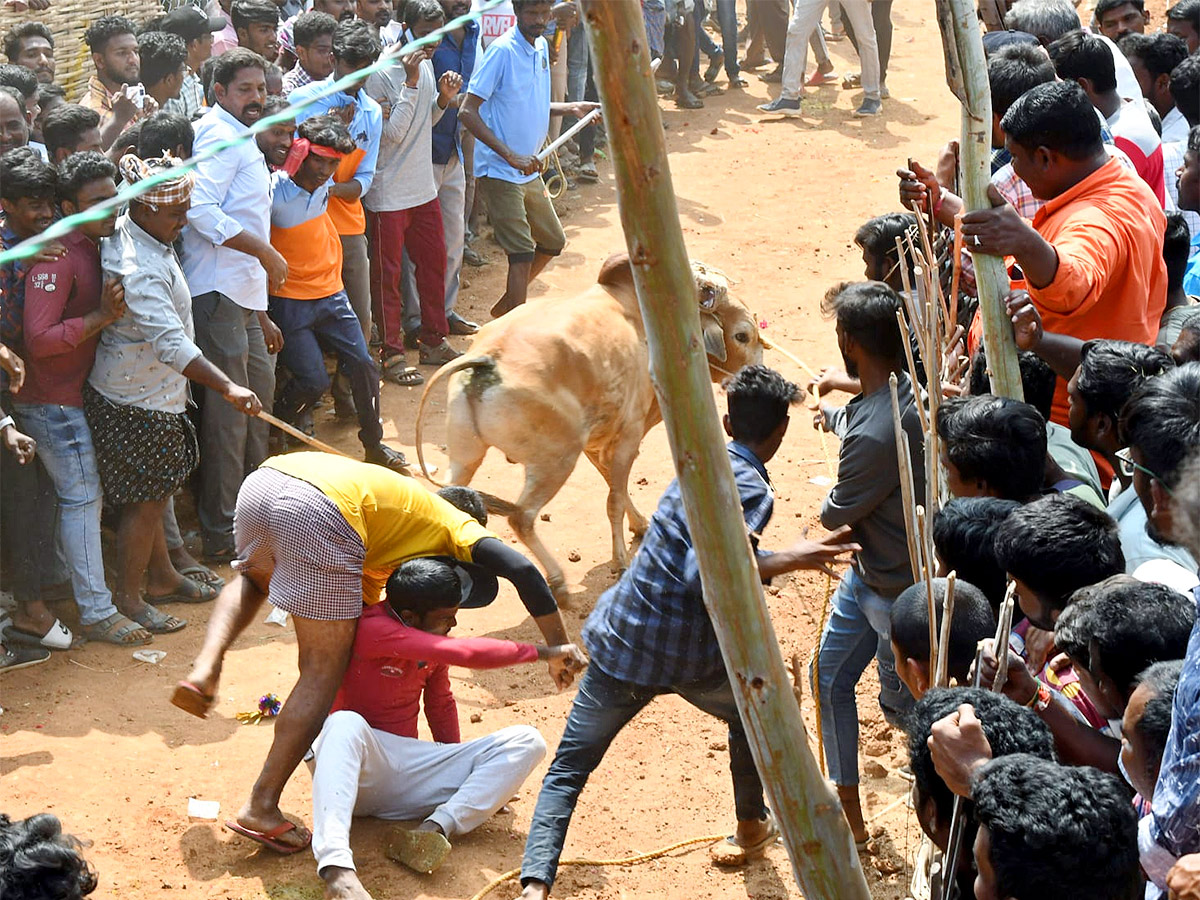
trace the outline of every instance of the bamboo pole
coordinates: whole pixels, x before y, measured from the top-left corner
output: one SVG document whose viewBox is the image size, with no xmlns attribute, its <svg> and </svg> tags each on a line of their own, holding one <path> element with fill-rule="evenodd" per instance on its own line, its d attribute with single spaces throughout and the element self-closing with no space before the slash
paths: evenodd
<svg viewBox="0 0 1200 900">
<path fill-rule="evenodd" d="M 934 682 L 936 687 L 946 687 L 949 683 L 949 644 L 955 605 L 956 572 L 952 571 L 947 575 L 942 607 L 942 619 L 939 637 L 937 670 Z"/>
<path fill-rule="evenodd" d="M 974 0 L 935 0 L 947 63 L 947 81 L 951 91 L 962 101 L 962 132 L 960 140 L 960 172 L 965 210 L 970 211 L 991 208 L 989 197 L 992 111 L 986 64 Z M 1001 257 L 972 252 L 992 393 L 1024 400 L 1014 336 L 1004 303 L 1009 287 L 1008 275 Z"/>
<path fill-rule="evenodd" d="M 869 900 L 870 894 L 854 843 L 839 802 L 811 752 L 762 591 L 716 409 L 700 327 L 696 290 L 679 222 L 640 8 L 636 0 L 583 0 L 583 16 L 592 50 L 616 178 L 620 211 L 648 344 L 650 365 L 695 546 L 705 602 L 715 630 L 754 758 L 799 883 L 809 900 Z"/>
</svg>

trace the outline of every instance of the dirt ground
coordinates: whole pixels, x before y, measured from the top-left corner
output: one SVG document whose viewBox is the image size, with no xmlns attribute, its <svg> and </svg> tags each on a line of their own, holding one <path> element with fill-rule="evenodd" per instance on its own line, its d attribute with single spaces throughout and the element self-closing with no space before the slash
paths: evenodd
<svg viewBox="0 0 1200 900">
<path fill-rule="evenodd" d="M 280 858 L 208 822 L 188 821 L 188 797 L 219 801 L 222 820 L 238 811 L 272 739 L 270 725 L 243 726 L 233 718 L 269 691 L 285 696 L 296 678 L 292 630 L 258 622 L 229 655 L 215 715 L 202 722 L 168 705 L 169 687 L 186 673 L 204 631 L 208 609 L 173 608 L 192 622 L 183 632 L 154 641 L 168 655 L 157 666 L 136 662 L 128 650 L 93 644 L 2 679 L 0 809 L 15 817 L 49 809 L 91 844 L 87 852 L 100 875 L 99 897 L 183 897 L 289 900 L 322 896 L 311 855 Z M 931 2 L 894 6 L 896 29 L 884 118 L 857 121 L 850 115 L 860 95 L 829 86 L 811 92 L 799 120 L 766 119 L 753 108 L 769 97 L 769 87 L 750 74 L 751 88 L 711 98 L 703 111 L 662 109 L 682 223 L 691 256 L 724 269 L 774 339 L 817 368 L 838 360 L 832 327 L 819 314 L 819 300 L 830 283 L 863 276 L 852 234 L 861 221 L 897 206 L 894 170 L 910 156 L 931 163 L 938 146 L 958 133 L 958 111 L 944 85 L 941 50 Z M 733 809 L 723 728 L 681 701 L 660 698 L 621 734 L 582 797 L 565 846 L 565 857 L 618 857 L 731 828 Z M 385 858 L 386 825 L 358 822 L 352 839 L 362 879 L 377 898 L 469 898 L 497 875 L 518 865 L 544 762 L 506 813 L 458 841 L 447 863 L 431 877 L 418 877 Z M 702 846 L 642 865 L 564 870 L 554 894 L 584 898 L 790 898 L 800 896 L 782 847 L 741 873 L 713 869 Z M 881 723 L 872 678 L 860 686 L 865 807 L 877 836 L 864 860 L 876 898 L 900 897 L 904 863 L 920 833 L 900 800 L 908 786 L 894 772 L 906 760 L 901 738 Z M 585 461 L 547 511 L 541 532 L 582 591 L 566 621 L 575 635 L 602 590 L 612 583 L 603 483 Z M 569 708 L 572 693 L 556 694 L 544 670 L 538 665 L 492 672 L 453 672 L 465 739 L 520 721 L 538 727 L 554 750 Z M 533 288 L 532 298 L 580 290 L 592 282 L 604 256 L 623 247 L 610 168 L 601 162 L 601 184 L 581 187 L 561 202 L 569 247 Z M 781 546 L 812 525 L 829 476 L 823 447 L 800 409 L 772 470 L 779 501 L 763 546 Z M 826 593 L 825 576 L 804 574 L 782 581 L 768 596 L 785 657 L 811 658 Z M 508 588 L 491 608 L 461 615 L 458 634 L 538 639 L 514 594 Z M 673 474 L 664 431 L 650 433 L 634 470 L 633 500 L 648 514 Z M 492 264 L 465 272 L 464 313 L 479 320 L 501 291 L 505 264 L 497 246 L 481 244 Z M 411 456 L 418 390 L 384 387 L 385 430 Z M 519 491 L 520 473 L 493 453 L 476 479 L 481 487 L 512 499 Z M 284 792 L 284 811 L 311 824 L 310 777 L 302 766 Z M 355 453 L 354 429 L 322 417 L 320 437 Z M 439 461 L 440 404 L 429 418 L 430 454 Z M 830 44 L 840 70 L 858 67 L 850 46 Z M 768 353 L 767 361 L 798 381 L 806 377 L 787 360 Z M 510 884 L 490 896 L 514 897 L 519 891 Z M 506 523 L 495 522 L 497 533 L 511 539 Z M 811 701 L 804 708 L 813 734 Z"/>
</svg>

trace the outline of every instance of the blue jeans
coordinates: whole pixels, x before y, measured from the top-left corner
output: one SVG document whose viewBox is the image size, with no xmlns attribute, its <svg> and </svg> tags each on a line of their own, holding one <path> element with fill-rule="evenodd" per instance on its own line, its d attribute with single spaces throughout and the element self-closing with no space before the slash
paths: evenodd
<svg viewBox="0 0 1200 900">
<path fill-rule="evenodd" d="M 59 513 L 58 524 L 59 534 L 82 624 L 89 625 L 102 621 L 117 611 L 106 583 L 101 544 L 101 519 L 102 489 L 90 432 L 82 408 L 52 404 L 16 404 L 16 411 L 23 430 L 37 441 L 37 454 L 50 478 L 57 496 Z"/>
<path fill-rule="evenodd" d="M 607 675 L 594 662 L 584 673 L 557 751 L 542 784 L 529 829 L 521 873 L 522 884 L 535 880 L 552 886 L 569 822 L 580 794 L 591 772 L 597 767 L 613 739 L 634 716 L 660 694 L 676 693 L 695 707 L 728 723 L 729 731 L 730 770 L 733 780 L 736 813 L 739 821 L 761 820 L 766 814 L 762 787 L 726 674 L 705 681 L 667 687 L 651 687 L 632 684 Z"/>
<path fill-rule="evenodd" d="M 731 81 L 741 74 L 737 58 L 738 52 L 738 33 L 736 9 L 736 0 L 716 0 L 716 12 L 721 34 L 722 46 L 718 47 L 702 26 L 706 13 L 703 0 L 696 0 L 693 9 L 693 15 L 696 23 L 697 51 L 693 58 L 692 75 L 699 76 L 700 51 L 711 58 L 719 52 L 724 52 L 724 70 Z"/>
<path fill-rule="evenodd" d="M 819 682 L 814 688 L 820 704 L 822 732 L 829 779 L 839 786 L 857 785 L 859 781 L 858 760 L 858 738 L 859 728 L 855 687 L 873 657 L 877 660 L 880 689 L 879 701 L 886 720 L 899 728 L 915 701 L 897 675 L 890 642 L 890 609 L 894 599 L 875 593 L 851 567 L 844 574 L 832 599 L 830 612 L 821 639 L 816 665 Z"/>
<path fill-rule="evenodd" d="M 331 385 L 325 366 L 323 348 L 328 348 L 337 355 L 339 372 L 349 381 L 360 425 L 359 438 L 365 449 L 379 445 L 382 439 L 379 405 L 379 372 L 363 336 L 361 325 L 344 290 L 333 295 L 315 300 L 299 300 L 277 297 L 269 297 L 269 316 L 282 332 L 285 343 L 279 354 L 279 362 L 291 372 L 293 378 L 280 393 L 275 414 L 288 421 L 313 405 Z"/>
<path fill-rule="evenodd" d="M 581 23 L 571 30 L 567 44 L 568 64 L 567 101 L 572 102 L 595 99 L 594 95 L 589 97 L 589 78 L 591 62 L 590 51 L 585 29 Z M 581 163 L 591 163 L 594 156 L 596 126 L 594 122 L 580 131 L 576 137 Z M 565 131 L 575 123 L 577 117 L 563 116 L 561 129 Z"/>
</svg>

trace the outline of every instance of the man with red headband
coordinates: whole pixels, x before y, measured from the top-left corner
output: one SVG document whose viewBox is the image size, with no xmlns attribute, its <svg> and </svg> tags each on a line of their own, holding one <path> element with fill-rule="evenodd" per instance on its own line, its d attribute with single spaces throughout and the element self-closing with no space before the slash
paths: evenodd
<svg viewBox="0 0 1200 900">
<path fill-rule="evenodd" d="M 269 315 L 285 337 L 278 359 L 293 376 L 279 394 L 274 412 L 291 422 L 316 402 L 331 385 L 323 357 L 322 344 L 335 350 L 340 371 L 351 386 L 360 425 L 359 436 L 368 462 L 398 469 L 405 465 L 403 454 L 383 444 L 379 405 L 379 374 L 342 283 L 342 243 L 327 210 L 331 178 L 346 155 L 355 152 L 356 144 L 345 124 L 335 115 L 320 115 L 302 121 L 282 169 L 273 174 L 274 183 L 270 243 L 288 262 L 288 278 L 269 299 Z"/>
</svg>

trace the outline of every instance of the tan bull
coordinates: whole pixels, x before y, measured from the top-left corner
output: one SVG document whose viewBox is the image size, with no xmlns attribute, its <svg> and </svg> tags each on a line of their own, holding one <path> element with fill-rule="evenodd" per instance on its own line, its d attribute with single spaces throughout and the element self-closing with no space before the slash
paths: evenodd
<svg viewBox="0 0 1200 900">
<path fill-rule="evenodd" d="M 560 601 L 567 593 L 562 569 L 534 531 L 540 510 L 557 494 L 573 470 L 582 451 L 595 466 L 608 484 L 607 511 L 611 526 L 614 569 L 625 569 L 628 554 L 621 530 L 622 517 L 628 516 L 631 532 L 640 538 L 648 524 L 628 495 L 628 479 L 643 436 L 662 419 L 651 381 L 647 345 L 627 254 L 617 254 L 603 263 L 596 285 L 577 296 L 538 300 L 484 326 L 465 355 L 441 368 L 426 386 L 417 415 L 416 445 L 423 472 L 422 419 L 429 392 L 438 381 L 449 375 L 446 441 L 450 483 L 468 485 L 490 447 L 498 447 L 510 462 L 525 465 L 525 487 L 514 505 L 488 498 L 490 508 L 507 515 L 512 528 L 546 569 L 548 581 Z M 747 307 L 728 293 L 728 281 L 719 273 L 694 262 L 705 347 L 715 382 L 745 365 L 762 361 L 762 347 L 756 322 Z"/>
</svg>

